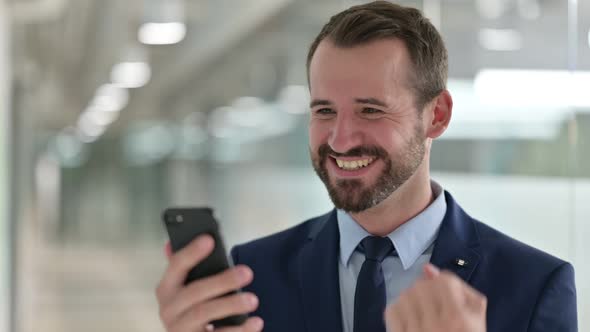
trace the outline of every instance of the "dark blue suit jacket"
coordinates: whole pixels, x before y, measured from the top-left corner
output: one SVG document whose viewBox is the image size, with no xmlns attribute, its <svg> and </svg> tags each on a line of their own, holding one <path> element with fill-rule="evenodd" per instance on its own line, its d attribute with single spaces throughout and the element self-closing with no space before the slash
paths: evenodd
<svg viewBox="0 0 590 332">
<path fill-rule="evenodd" d="M 431 260 L 434 265 L 454 272 L 473 287 L 486 295 L 488 300 L 487 321 L 488 332 L 525 331 L 534 332 L 577 331 L 577 317 L 574 272 L 572 265 L 513 239 L 468 216 L 446 191 L 447 210 L 437 238 Z M 338 277 L 339 234 L 335 210 L 325 215 L 314 218 L 285 231 L 233 248 L 232 255 L 235 264 L 246 264 L 254 270 L 254 282 L 244 289 L 253 292 L 260 298 L 260 306 L 254 314 L 264 318 L 266 331 L 276 332 L 317 332 L 342 331 L 342 317 Z M 454 262 L 459 257 L 469 262 L 466 266 L 460 267 Z"/>
</svg>

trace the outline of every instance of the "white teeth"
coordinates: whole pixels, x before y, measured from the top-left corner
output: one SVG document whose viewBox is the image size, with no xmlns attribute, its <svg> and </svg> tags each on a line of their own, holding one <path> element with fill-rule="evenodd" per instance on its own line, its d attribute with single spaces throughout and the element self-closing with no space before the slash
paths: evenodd
<svg viewBox="0 0 590 332">
<path fill-rule="evenodd" d="M 359 168 L 368 166 L 373 160 L 373 158 L 369 158 L 369 159 L 358 160 L 352 161 L 347 161 L 336 159 L 336 162 L 339 168 L 347 170 L 354 170 L 359 169 Z"/>
</svg>

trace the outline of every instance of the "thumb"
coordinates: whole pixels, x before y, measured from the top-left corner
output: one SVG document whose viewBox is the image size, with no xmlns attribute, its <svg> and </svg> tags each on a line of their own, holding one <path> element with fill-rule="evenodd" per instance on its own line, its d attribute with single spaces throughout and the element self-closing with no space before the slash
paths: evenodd
<svg viewBox="0 0 590 332">
<path fill-rule="evenodd" d="M 167 241 L 165 244 L 164 248 L 164 252 L 168 260 L 169 259 L 171 258 L 173 254 L 171 246 L 170 241 Z"/>
<path fill-rule="evenodd" d="M 430 263 L 428 263 L 424 266 L 423 271 L 423 275 L 425 278 L 426 279 L 433 279 L 439 275 L 441 274 L 440 269 L 437 268 L 437 267 Z"/>
<path fill-rule="evenodd" d="M 465 291 L 466 301 L 468 305 L 474 312 L 481 313 L 485 313 L 487 309 L 487 299 L 485 295 L 481 293 L 477 290 L 471 287 L 465 287 Z"/>
</svg>

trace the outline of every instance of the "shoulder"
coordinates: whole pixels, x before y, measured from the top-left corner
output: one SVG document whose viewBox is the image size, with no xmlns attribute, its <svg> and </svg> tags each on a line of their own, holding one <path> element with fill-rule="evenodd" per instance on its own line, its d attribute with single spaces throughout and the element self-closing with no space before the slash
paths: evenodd
<svg viewBox="0 0 590 332">
<path fill-rule="evenodd" d="M 454 199 L 450 193 L 446 192 L 447 212 L 439 233 L 439 241 L 442 236 L 446 240 L 446 244 L 452 246 L 452 241 L 457 240 L 465 246 L 474 250 L 480 255 L 483 263 L 505 271 L 519 271 L 521 267 L 528 268 L 532 267 L 544 270 L 551 270 L 567 262 L 522 242 L 470 216 Z"/>
<path fill-rule="evenodd" d="M 512 291 L 518 289 L 521 294 L 526 294 L 527 299 L 522 299 L 523 308 L 525 303 L 540 305 L 547 294 L 559 294 L 559 296 L 552 296 L 554 302 L 569 303 L 575 298 L 575 285 L 574 268 L 569 262 L 517 240 L 479 221 L 473 221 L 480 238 L 480 245 L 481 263 L 475 273 L 475 278 L 488 294 L 495 293 L 497 297 L 509 298 Z"/>
<path fill-rule="evenodd" d="M 535 331 L 576 331 L 576 295 L 574 269 L 571 264 L 557 257 L 519 241 L 483 223 L 473 220 L 474 225 L 480 237 L 480 253 L 482 258 L 473 278 L 472 283 L 488 297 L 488 307 L 489 317 L 499 317 L 495 322 L 490 322 L 489 330 L 509 330 L 508 325 L 512 326 L 517 321 Z M 511 319 L 515 320 L 509 324 L 505 325 Z M 495 329 L 490 326 L 499 327 Z"/>
<path fill-rule="evenodd" d="M 551 270 L 567 263 L 563 260 L 534 247 L 524 243 L 505 234 L 482 222 L 472 219 L 480 240 L 481 246 L 485 256 L 489 258 L 493 258 L 499 262 L 515 264 L 527 267 L 536 266 Z"/>
</svg>

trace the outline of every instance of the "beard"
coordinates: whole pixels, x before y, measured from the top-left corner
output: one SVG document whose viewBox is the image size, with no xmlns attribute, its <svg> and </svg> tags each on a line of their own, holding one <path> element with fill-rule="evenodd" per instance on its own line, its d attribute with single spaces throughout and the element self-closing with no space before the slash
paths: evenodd
<svg viewBox="0 0 590 332">
<path fill-rule="evenodd" d="M 344 153 L 338 153 L 332 150 L 328 144 L 322 144 L 315 155 L 310 151 L 313 166 L 315 171 L 326 187 L 332 201 L 337 209 L 341 209 L 349 213 L 356 213 L 364 211 L 377 205 L 390 196 L 414 174 L 423 161 L 425 153 L 425 138 L 421 126 L 417 126 L 411 138 L 393 159 L 384 149 L 378 146 L 358 146 Z M 339 179 L 332 183 L 326 165 L 329 157 L 370 157 L 383 161 L 385 167 L 374 183 L 366 185 L 360 179 Z"/>
</svg>

